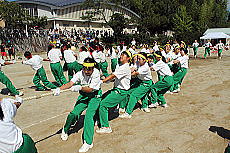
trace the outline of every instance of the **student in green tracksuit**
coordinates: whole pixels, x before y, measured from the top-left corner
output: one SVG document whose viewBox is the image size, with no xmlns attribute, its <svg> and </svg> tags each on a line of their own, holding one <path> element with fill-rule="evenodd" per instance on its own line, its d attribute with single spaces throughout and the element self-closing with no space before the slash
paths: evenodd
<svg viewBox="0 0 230 153">
<path fill-rule="evenodd" d="M 62 130 L 61 139 L 63 140 L 67 140 L 68 138 L 68 132 L 70 128 L 79 118 L 82 112 L 86 109 L 87 109 L 86 114 L 84 120 L 84 124 L 83 139 L 84 143 L 80 149 L 79 148 L 79 152 L 86 152 L 91 148 L 93 147 L 94 125 L 94 116 L 99 106 L 99 104 L 101 100 L 102 92 L 100 88 L 101 83 L 99 70 L 95 68 L 95 61 L 91 58 L 86 58 L 84 61 L 83 65 L 83 69 L 75 74 L 71 80 L 71 81 L 66 84 L 62 85 L 61 87 L 56 89 L 53 91 L 55 96 L 59 96 L 61 90 L 67 89 L 71 87 L 72 91 L 78 92 L 78 90 L 80 94 L 74 107 L 73 111 L 70 112 L 68 116 L 65 124 Z M 72 86 L 76 83 L 77 83 L 81 84 L 79 85 Z"/>
<path fill-rule="evenodd" d="M 108 66 L 108 62 L 107 64 L 105 53 L 103 52 L 104 48 L 100 45 L 98 46 L 92 46 L 94 49 L 95 47 L 95 49 L 92 54 L 93 57 L 98 64 L 98 69 L 102 71 L 102 75 L 105 77 L 109 76 L 107 68 Z"/>
<path fill-rule="evenodd" d="M 136 71 L 132 72 L 132 75 L 137 77 L 139 81 L 137 82 L 139 82 L 138 86 L 134 88 L 130 95 L 126 110 L 127 111 L 123 114 L 119 115 L 119 117 L 124 118 L 131 118 L 131 115 L 136 104 L 142 97 L 142 110 L 146 112 L 150 112 L 149 108 L 148 107 L 148 101 L 147 97 L 152 85 L 152 77 L 151 72 L 149 66 L 147 62 L 147 54 L 145 53 L 139 53 L 141 54 L 136 54 L 133 56 L 137 56 L 137 67 Z"/>
<path fill-rule="evenodd" d="M 75 52 L 71 50 L 71 45 L 67 45 L 67 50 L 64 50 L 64 57 L 66 64 L 67 62 L 67 67 L 69 82 L 73 77 L 73 75 L 82 69 L 79 63 L 77 63 L 76 59 L 77 55 L 74 53 Z"/>
<path fill-rule="evenodd" d="M 22 133 L 22 130 L 18 127 L 15 124 L 13 120 L 17 112 L 17 110 L 21 105 L 23 103 L 23 99 L 20 97 L 16 97 L 14 101 L 14 99 L 6 98 L 0 98 L 0 152 L 3 153 L 37 153 L 37 150 L 34 142 L 29 135 Z"/>
<path fill-rule="evenodd" d="M 112 72 L 114 72 L 116 68 L 116 66 L 118 63 L 118 51 L 115 47 L 111 46 L 109 46 L 107 52 L 108 50 L 108 54 L 111 60 L 111 68 Z"/>
<path fill-rule="evenodd" d="M 222 57 L 222 55 L 221 55 L 223 51 L 224 47 L 224 45 L 221 40 L 220 40 L 218 44 L 216 45 L 218 50 L 218 58 L 221 59 Z"/>
<path fill-rule="evenodd" d="M 210 52 L 212 45 L 210 42 L 210 41 L 209 39 L 207 43 L 205 43 L 205 49 L 204 58 L 208 57 L 207 56 L 207 53 L 210 57 L 211 56 Z"/>
<path fill-rule="evenodd" d="M 22 61 L 22 64 L 30 65 L 32 69 L 36 71 L 35 76 L 34 74 L 33 82 L 36 87 L 37 87 L 36 91 L 43 91 L 48 89 L 46 87 L 53 89 L 58 88 L 55 85 L 48 81 L 45 71 L 43 67 L 42 62 L 44 59 L 42 58 L 38 55 L 31 56 L 33 55 L 28 51 L 27 50 L 24 54 L 24 55 L 27 59 L 26 61 Z M 43 82 L 44 86 L 39 82 L 41 81 Z"/>
<path fill-rule="evenodd" d="M 114 86 L 114 88 L 113 89 L 106 92 L 103 96 L 99 109 L 99 115 L 101 127 L 97 130 L 95 131 L 98 133 L 111 133 L 112 131 L 111 127 L 109 126 L 108 115 L 108 109 L 116 106 L 122 102 L 124 100 L 125 100 L 129 93 L 128 91 L 130 87 L 131 73 L 129 63 L 132 56 L 130 52 L 128 51 L 123 51 L 120 57 L 120 64 L 118 65 L 117 66 L 114 72 L 109 76 L 105 78 L 102 82 L 105 82 L 115 79 Z"/>
<path fill-rule="evenodd" d="M 197 58 L 197 55 L 199 43 L 198 43 L 196 39 L 195 41 L 192 45 L 194 53 L 194 58 Z"/>
<path fill-rule="evenodd" d="M 187 54 L 188 53 L 187 50 L 180 49 L 180 51 L 181 57 L 180 57 L 176 60 L 174 60 L 175 65 L 176 64 L 180 64 L 180 68 L 181 67 L 179 71 L 173 75 L 174 84 L 173 85 L 170 90 L 175 93 L 175 92 L 179 92 L 180 91 L 180 87 L 185 76 L 187 72 L 188 67 L 188 63 L 189 57 Z"/>
<path fill-rule="evenodd" d="M 63 73 L 63 70 L 61 65 L 60 62 L 62 58 L 62 55 L 60 49 L 56 48 L 53 47 L 48 53 L 48 58 L 50 62 L 50 65 L 51 71 L 56 81 L 59 85 L 60 86 L 67 83 L 67 81 Z"/>
<path fill-rule="evenodd" d="M 154 53 L 154 55 L 157 61 L 157 63 L 152 65 L 150 69 L 157 72 L 160 77 L 159 77 L 160 79 L 154 84 L 153 84 L 151 88 L 152 88 L 151 93 L 153 98 L 152 101 L 151 99 L 152 103 L 149 107 L 156 107 L 158 102 L 162 107 L 167 107 L 166 101 L 165 100 L 164 95 L 170 88 L 173 84 L 173 78 L 172 73 L 168 65 L 162 60 L 164 60 L 162 56 L 161 52 L 158 51 Z"/>
<path fill-rule="evenodd" d="M 8 65 L 16 63 L 14 62 L 7 62 L 2 59 L 0 59 L 0 82 L 2 82 L 5 86 L 6 84 L 6 86 L 12 94 L 16 96 L 16 95 L 19 96 L 23 95 L 23 92 L 21 92 L 17 91 L 17 90 L 9 79 L 3 72 L 2 70 L 1 72 L 2 65 Z"/>
</svg>

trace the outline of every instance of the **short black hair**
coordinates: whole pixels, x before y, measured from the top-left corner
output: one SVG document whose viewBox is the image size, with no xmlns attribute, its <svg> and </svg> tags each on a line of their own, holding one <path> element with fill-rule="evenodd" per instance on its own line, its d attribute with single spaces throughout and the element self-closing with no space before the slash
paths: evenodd
<svg viewBox="0 0 230 153">
<path fill-rule="evenodd" d="M 27 51 L 24 53 L 25 58 L 26 57 L 31 56 L 31 52 Z"/>
<path fill-rule="evenodd" d="M 4 116 L 4 115 L 1 105 L 0 106 L 0 120 L 3 120 Z"/>
<path fill-rule="evenodd" d="M 81 47 L 82 51 L 87 51 L 87 48 L 84 46 Z"/>
<path fill-rule="evenodd" d="M 180 48 L 180 51 L 184 51 L 185 54 L 188 54 L 188 50 L 185 48 Z"/>
<path fill-rule="evenodd" d="M 146 58 L 147 60 L 147 53 L 143 52 L 138 53 L 142 55 Z"/>
<path fill-rule="evenodd" d="M 93 58 L 87 57 L 89 58 L 85 58 L 84 63 L 96 63 L 96 62 Z"/>
</svg>

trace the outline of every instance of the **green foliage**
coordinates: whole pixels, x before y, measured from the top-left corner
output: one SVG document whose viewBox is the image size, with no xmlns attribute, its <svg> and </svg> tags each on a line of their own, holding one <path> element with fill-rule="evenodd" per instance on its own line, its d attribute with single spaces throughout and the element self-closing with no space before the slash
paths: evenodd
<svg viewBox="0 0 230 153">
<path fill-rule="evenodd" d="M 192 18 L 191 16 L 187 14 L 187 11 L 185 6 L 181 5 L 178 9 L 178 10 L 174 18 L 173 17 L 174 29 L 172 30 L 176 31 L 176 32 L 175 36 L 177 40 L 185 40 L 183 39 L 188 40 L 190 37 L 190 33 L 192 32 L 193 28 L 192 26 L 193 22 Z"/>
<path fill-rule="evenodd" d="M 18 4 L 14 2 L 2 1 L 0 1 L 0 19 L 5 21 L 6 25 L 6 28 L 10 28 L 14 29 L 17 28 L 21 29 L 20 28 L 24 29 L 26 24 L 30 27 L 34 27 L 36 26 L 42 28 L 44 28 L 47 24 L 47 17 L 33 17 L 29 15 L 25 9 L 24 9 Z"/>
<path fill-rule="evenodd" d="M 123 30 L 127 25 L 127 20 L 122 14 L 116 13 L 112 15 L 110 21 L 109 19 L 108 25 L 112 28 L 114 32 L 115 38 L 118 38 L 120 34 L 124 31 Z"/>
</svg>

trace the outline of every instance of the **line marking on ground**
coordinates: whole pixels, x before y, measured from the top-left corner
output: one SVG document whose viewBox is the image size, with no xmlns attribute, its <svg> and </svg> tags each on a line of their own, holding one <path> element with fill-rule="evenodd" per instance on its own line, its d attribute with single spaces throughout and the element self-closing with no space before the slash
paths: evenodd
<svg viewBox="0 0 230 153">
<path fill-rule="evenodd" d="M 66 112 L 61 114 L 45 119 L 46 120 L 42 120 L 38 122 L 34 123 L 23 128 L 21 129 L 23 130 L 31 127 L 35 125 L 39 124 L 43 122 L 46 122 L 47 121 L 55 118 L 69 113 L 70 112 Z"/>
</svg>

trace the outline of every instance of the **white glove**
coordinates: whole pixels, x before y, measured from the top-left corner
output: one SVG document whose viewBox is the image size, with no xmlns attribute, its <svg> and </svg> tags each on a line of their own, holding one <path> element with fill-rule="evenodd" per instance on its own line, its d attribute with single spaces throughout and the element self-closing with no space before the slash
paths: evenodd
<svg viewBox="0 0 230 153">
<path fill-rule="evenodd" d="M 82 88 L 82 86 L 80 85 L 76 85 L 71 87 L 71 91 L 76 92 L 80 91 Z"/>
<path fill-rule="evenodd" d="M 100 85 L 100 87 L 103 83 L 103 82 L 101 79 L 99 83 Z"/>
<path fill-rule="evenodd" d="M 60 88 L 55 88 L 57 89 L 53 89 L 53 92 L 54 96 L 59 96 L 60 94 Z"/>
<path fill-rule="evenodd" d="M 16 95 L 15 101 L 21 103 L 22 104 L 23 103 L 23 99 L 21 97 L 17 96 Z"/>
</svg>

